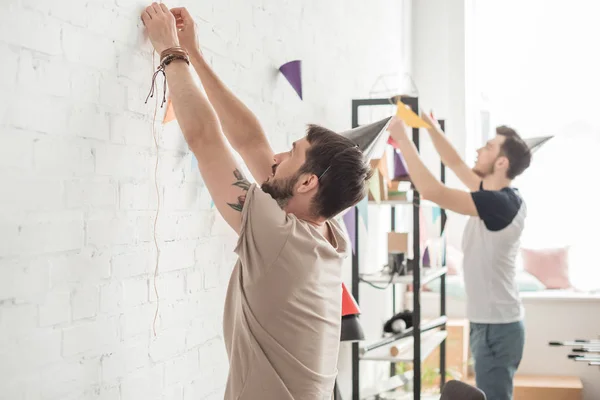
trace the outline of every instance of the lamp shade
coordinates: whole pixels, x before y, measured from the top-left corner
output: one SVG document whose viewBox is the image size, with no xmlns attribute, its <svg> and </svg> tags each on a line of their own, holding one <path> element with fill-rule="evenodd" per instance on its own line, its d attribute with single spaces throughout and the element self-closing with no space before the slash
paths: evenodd
<svg viewBox="0 0 600 400">
<path fill-rule="evenodd" d="M 525 138 L 524 140 L 525 142 L 528 146 L 531 152 L 533 153 L 538 150 L 541 146 L 553 137 L 554 136 L 542 136 L 544 137 Z"/>
<path fill-rule="evenodd" d="M 392 117 L 388 117 L 386 118 L 371 124 L 365 125 L 340 133 L 341 135 L 346 137 L 356 143 L 363 153 L 366 159 L 370 160 L 376 152 L 379 147 L 386 144 L 389 136 L 389 134 L 386 129 Z"/>
<path fill-rule="evenodd" d="M 340 341 L 357 341 L 364 340 L 364 333 L 358 317 L 360 311 L 356 302 L 344 283 L 342 283 L 342 310 L 341 333 Z"/>
</svg>

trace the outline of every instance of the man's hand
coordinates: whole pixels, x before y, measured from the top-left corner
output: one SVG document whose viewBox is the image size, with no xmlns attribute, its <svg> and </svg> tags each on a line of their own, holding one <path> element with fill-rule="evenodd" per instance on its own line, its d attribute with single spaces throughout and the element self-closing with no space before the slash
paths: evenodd
<svg viewBox="0 0 600 400">
<path fill-rule="evenodd" d="M 191 15 L 184 6 L 179 8 L 173 8 L 170 10 L 175 18 L 180 46 L 184 48 L 189 53 L 199 50 L 199 46 L 196 29 L 196 25 Z"/>
<path fill-rule="evenodd" d="M 399 141 L 404 140 L 409 138 L 408 133 L 409 129 L 404 121 L 398 117 L 394 116 L 389 124 L 387 129 L 390 133 L 390 135 L 395 141 Z"/>
<path fill-rule="evenodd" d="M 437 131 L 441 131 L 441 128 L 437 120 L 431 116 L 432 115 L 421 110 L 421 117 L 425 122 L 431 126 L 431 129 L 433 129 Z"/>
<path fill-rule="evenodd" d="M 154 48 L 158 54 L 169 48 L 179 46 L 179 42 L 178 38 L 176 25 L 174 16 L 165 5 L 154 2 L 149 6 L 145 10 L 142 14 L 142 20 L 147 29 L 150 40 Z"/>
</svg>

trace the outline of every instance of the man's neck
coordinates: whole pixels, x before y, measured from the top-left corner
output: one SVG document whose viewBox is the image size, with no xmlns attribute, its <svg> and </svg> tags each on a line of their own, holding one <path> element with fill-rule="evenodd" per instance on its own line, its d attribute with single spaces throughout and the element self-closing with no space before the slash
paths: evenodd
<svg viewBox="0 0 600 400">
<path fill-rule="evenodd" d="M 512 184 L 512 180 L 511 180 L 506 177 L 496 175 L 492 174 L 487 176 L 483 178 L 483 189 L 490 191 L 496 190 L 500 190 L 504 188 L 508 187 Z"/>
</svg>

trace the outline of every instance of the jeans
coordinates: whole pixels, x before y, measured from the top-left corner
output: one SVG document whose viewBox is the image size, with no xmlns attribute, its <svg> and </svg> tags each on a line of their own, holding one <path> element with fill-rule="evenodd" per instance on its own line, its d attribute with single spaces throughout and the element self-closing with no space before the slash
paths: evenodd
<svg viewBox="0 0 600 400">
<path fill-rule="evenodd" d="M 522 320 L 514 323 L 496 324 L 490 324 L 470 323 L 470 348 L 475 362 L 474 366 L 476 378 L 476 386 L 486 394 L 487 400 L 511 400 L 513 396 L 513 378 L 521 361 L 524 345 L 524 324 Z"/>
</svg>

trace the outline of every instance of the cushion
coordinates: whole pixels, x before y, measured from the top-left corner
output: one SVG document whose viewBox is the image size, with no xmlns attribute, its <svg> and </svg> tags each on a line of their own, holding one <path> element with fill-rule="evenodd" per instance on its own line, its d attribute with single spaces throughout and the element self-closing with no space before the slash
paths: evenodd
<svg viewBox="0 0 600 400">
<path fill-rule="evenodd" d="M 569 277 L 568 258 L 568 246 L 563 248 L 547 249 L 531 249 L 521 248 L 522 261 L 524 270 L 535 277 L 548 289 L 567 289 L 572 287 Z"/>
</svg>

